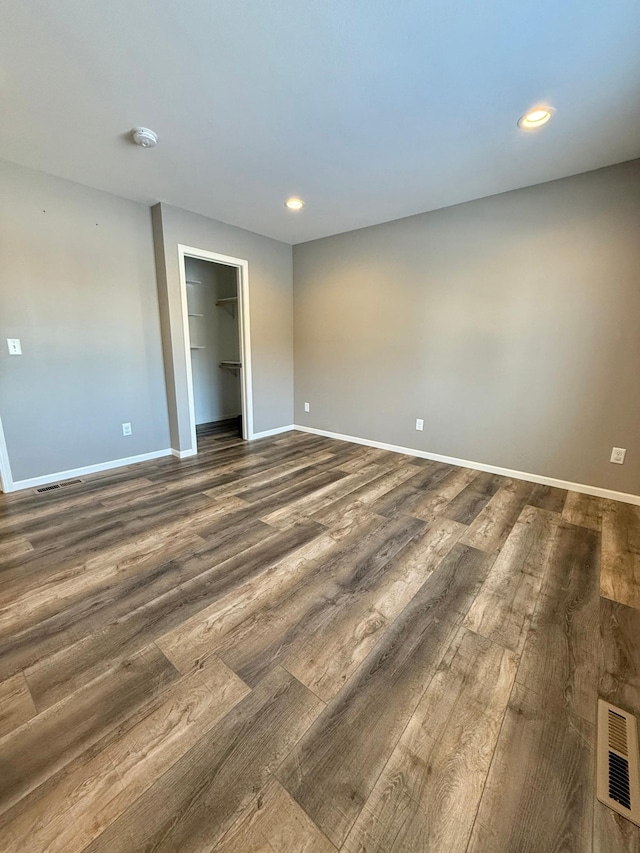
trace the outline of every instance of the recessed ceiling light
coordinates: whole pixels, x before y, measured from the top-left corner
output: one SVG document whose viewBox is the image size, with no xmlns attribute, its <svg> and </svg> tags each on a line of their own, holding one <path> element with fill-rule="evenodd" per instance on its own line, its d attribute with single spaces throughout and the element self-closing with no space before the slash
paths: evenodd
<svg viewBox="0 0 640 853">
<path fill-rule="evenodd" d="M 518 121 L 518 126 L 523 129 L 534 129 L 542 126 L 550 120 L 552 116 L 552 110 L 545 108 L 539 107 L 526 113 Z"/>
<path fill-rule="evenodd" d="M 296 197 L 293 197 L 288 199 L 285 203 L 285 205 L 288 209 L 297 211 L 303 208 L 304 202 L 300 199 Z"/>
</svg>

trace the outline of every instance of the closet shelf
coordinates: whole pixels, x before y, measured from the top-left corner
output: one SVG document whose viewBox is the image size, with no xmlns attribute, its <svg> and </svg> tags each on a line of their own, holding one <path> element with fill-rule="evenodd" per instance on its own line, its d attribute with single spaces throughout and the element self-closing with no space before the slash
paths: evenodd
<svg viewBox="0 0 640 853">
<path fill-rule="evenodd" d="M 242 363 L 239 361 L 219 361 L 219 367 L 225 369 L 238 370 L 242 368 Z"/>
<path fill-rule="evenodd" d="M 202 313 L 195 313 L 189 312 L 188 315 L 190 317 L 203 317 L 206 316 Z"/>
<path fill-rule="evenodd" d="M 207 348 L 205 346 L 197 345 L 191 345 L 190 348 L 192 350 L 198 350 Z"/>
<path fill-rule="evenodd" d="M 233 297 L 229 297 L 218 299 L 216 302 L 216 306 L 225 308 L 231 316 L 235 319 L 238 300 L 237 295 Z"/>
<path fill-rule="evenodd" d="M 186 280 L 187 285 L 188 284 L 197 285 L 203 284 L 203 282 L 202 281 L 194 280 Z"/>
</svg>

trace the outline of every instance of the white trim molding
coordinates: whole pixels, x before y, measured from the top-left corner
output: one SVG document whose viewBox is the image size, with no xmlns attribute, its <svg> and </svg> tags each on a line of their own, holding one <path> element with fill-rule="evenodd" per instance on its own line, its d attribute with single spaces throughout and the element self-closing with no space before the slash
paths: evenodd
<svg viewBox="0 0 640 853">
<path fill-rule="evenodd" d="M 297 429 L 301 429 L 291 424 L 284 426 L 275 428 L 259 432 L 253 433 L 253 439 L 255 440 L 277 435 Z"/>
<path fill-rule="evenodd" d="M 14 490 L 14 486 L 9 458 L 1 418 L 0 419 L 0 492 L 8 493 Z"/>
<path fill-rule="evenodd" d="M 193 456 L 197 455 L 197 449 L 193 448 L 187 450 L 181 451 L 171 447 L 170 454 L 179 459 L 184 459 Z"/>
<path fill-rule="evenodd" d="M 163 449 L 133 456 L 50 474 L 13 482 L 11 488 L 5 491 L 15 491 L 29 488 L 33 488 L 104 471 L 127 466 L 134 464 L 172 455 L 172 449 Z"/>
<path fill-rule="evenodd" d="M 629 494 L 589 485 L 572 482 L 530 473 L 443 455 L 415 449 L 333 432 L 300 425 L 294 425 L 294 429 L 300 431 L 334 439 L 363 445 L 389 451 L 472 469 L 581 493 L 640 506 L 640 495 Z"/>
</svg>

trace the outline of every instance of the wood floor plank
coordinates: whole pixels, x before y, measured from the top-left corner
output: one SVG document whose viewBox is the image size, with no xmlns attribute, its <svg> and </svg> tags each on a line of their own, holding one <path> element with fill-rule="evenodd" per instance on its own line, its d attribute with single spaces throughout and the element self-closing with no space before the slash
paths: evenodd
<svg viewBox="0 0 640 853">
<path fill-rule="evenodd" d="M 324 555 L 328 556 L 335 547 L 335 541 L 326 534 L 314 539 L 275 561 L 262 572 L 251 576 L 237 586 L 222 594 L 208 607 L 182 622 L 157 639 L 156 643 L 181 673 L 185 673 L 198 666 L 216 649 L 221 638 L 259 609 L 287 594 L 306 573 L 316 568 L 318 559 Z"/>
<path fill-rule="evenodd" d="M 372 464 L 362 468 L 354 473 L 345 474 L 343 479 L 328 485 L 308 495 L 304 496 L 277 510 L 261 517 L 264 522 L 278 526 L 293 516 L 304 515 L 311 516 L 316 512 L 351 493 L 370 482 L 378 478 L 383 472 L 379 466 Z"/>
<path fill-rule="evenodd" d="M 272 851 L 278 853 L 335 853 L 336 849 L 319 830 L 306 814 L 274 777 L 270 777 L 265 787 L 238 819 L 226 834 L 220 844 L 215 847 L 214 853 L 248 853 L 248 851 Z"/>
<path fill-rule="evenodd" d="M 316 466 L 311 466 L 292 472 L 288 472 L 261 485 L 245 488 L 237 493 L 237 497 L 250 503 L 258 503 L 276 498 L 279 493 L 285 493 L 288 504 L 311 494 L 327 485 L 335 483 L 345 478 L 347 474 L 336 470 L 318 471 Z"/>
<path fill-rule="evenodd" d="M 9 642 L 19 634 L 42 624 L 65 608 L 71 608 L 113 585 L 125 573 L 119 571 L 119 562 L 110 562 L 106 553 L 103 566 L 90 567 L 73 565 L 69 569 L 65 566 L 52 576 L 43 578 L 40 585 L 29 583 L 32 589 L 22 588 L 15 598 L 8 596 L 6 605 L 0 608 L 0 642 Z M 139 567 L 158 565 L 158 558 L 164 558 L 167 552 L 171 553 L 171 546 L 164 551 L 160 542 L 154 554 L 150 540 L 141 543 L 137 554 L 135 544 L 132 549 L 131 564 L 132 574 Z M 194 550 L 204 544 L 204 540 L 192 533 L 176 543 L 177 551 Z"/>
<path fill-rule="evenodd" d="M 380 635 L 399 615 L 426 580 L 457 542 L 464 527 L 444 519 L 440 524 L 425 529 L 385 564 L 384 571 L 367 583 L 360 582 L 349 599 L 326 611 L 295 641 L 291 642 L 283 657 L 283 666 L 326 702 L 333 698 L 356 670 L 378 640 Z"/>
<path fill-rule="evenodd" d="M 568 492 L 563 489 L 537 484 L 534 487 L 528 501 L 528 505 L 553 512 L 562 513 L 566 500 Z"/>
<path fill-rule="evenodd" d="M 640 609 L 640 507 L 613 501 L 602 501 L 602 544 L 600 590 L 602 595 L 619 603 Z"/>
<path fill-rule="evenodd" d="M 20 535 L 38 522 L 45 523 L 46 519 L 51 519 L 73 509 L 83 512 L 87 510 L 87 505 L 92 503 L 91 496 L 98 492 L 101 498 L 107 498 L 113 495 L 123 495 L 142 487 L 148 487 L 151 482 L 148 478 L 129 474 L 120 473 L 115 482 L 109 483 L 104 480 L 86 483 L 81 486 L 36 496 L 29 492 L 20 492 L 12 495 L 10 502 L 4 497 L 0 522 L 0 534 L 9 535 L 13 532 Z"/>
<path fill-rule="evenodd" d="M 467 533 L 460 539 L 463 543 L 482 550 L 492 552 L 500 549 L 525 505 L 532 490 L 531 484 L 522 481 L 512 480 L 507 480 L 498 490 L 472 522 Z"/>
<path fill-rule="evenodd" d="M 320 559 L 316 571 L 307 572 L 302 581 L 286 598 L 270 603 L 228 633 L 217 647 L 216 652 L 227 665 L 252 687 L 276 664 L 285 664 L 291 651 L 325 626 L 337 611 L 346 611 L 355 597 L 361 598 L 385 572 L 386 564 L 424 529 L 424 523 L 416 519 L 399 518 L 391 520 L 371 531 L 368 536 L 358 537 L 351 548 L 340 549 L 332 560 Z"/>
<path fill-rule="evenodd" d="M 317 716 L 322 706 L 321 701 L 283 670 L 276 669 L 219 723 L 210 730 L 114 822 L 86 848 L 87 853 L 114 853 L 137 853 L 142 849 L 187 853 L 211 849 L 222 837 L 268 779 L 269 774 Z"/>
<path fill-rule="evenodd" d="M 381 853 L 421 853 L 426 849 L 465 853 L 517 669 L 517 655 L 465 629 L 461 629 L 426 691 L 367 801 L 344 845 L 344 850 L 354 853 L 364 850 Z"/>
<path fill-rule="evenodd" d="M 455 546 L 370 653 L 349 682 L 325 710 L 277 771 L 276 776 L 335 845 L 339 847 L 344 841 L 429 682 L 452 640 L 464 613 L 491 566 L 491 558 L 482 552 L 463 546 Z"/>
<path fill-rule="evenodd" d="M 633 714 L 640 718 L 640 611 L 617 603 L 605 598 L 600 598 L 600 635 L 602 650 L 599 678 L 599 696 Z"/>
<path fill-rule="evenodd" d="M 346 442 L 342 442 L 341 448 L 334 447 L 332 450 L 332 459 L 320 467 L 323 469 L 333 468 L 337 470 L 344 471 L 343 466 L 352 463 L 353 470 L 347 472 L 350 473 L 356 473 L 362 467 L 372 463 L 366 460 L 365 447 Z"/>
<path fill-rule="evenodd" d="M 598 635 L 599 623 L 598 570 L 599 537 L 596 532 L 561 523 L 554 541 L 548 563 L 545 585 L 539 597 L 525 644 L 517 677 L 518 682 L 541 695 L 547 707 L 565 709 L 572 714 L 595 724 L 598 673 L 600 652 Z"/>
<path fill-rule="evenodd" d="M 169 686 L 161 696 L 161 701 L 135 724 L 82 754 L 59 774 L 54 784 L 44 784 L 0 817 L 0 834 L 4 853 L 19 853 L 26 850 L 45 850 L 49 853 L 74 853 L 81 851 L 117 818 L 208 731 L 222 719 L 250 690 L 219 661 L 210 658 L 205 670 L 193 673 Z"/>
<path fill-rule="evenodd" d="M 599 586 L 598 579 L 600 564 L 600 534 L 590 528 L 580 528 L 561 520 L 553 550 L 548 561 L 541 592 L 550 597 L 570 594 L 572 590 L 582 589 L 585 584 Z"/>
<path fill-rule="evenodd" d="M 34 666 L 50 655 L 94 633 L 117 618 L 121 617 L 208 569 L 265 540 L 265 531 L 270 532 L 260 521 L 230 526 L 211 543 L 198 536 L 191 540 L 183 540 L 175 551 L 175 540 L 164 551 L 152 553 L 147 560 L 136 561 L 136 571 L 132 572 L 128 566 L 121 571 L 105 572 L 103 585 L 98 585 L 97 577 L 92 578 L 95 590 L 81 595 L 83 584 L 77 584 L 81 588 L 70 604 L 59 600 L 57 611 L 51 616 L 13 633 L 10 637 L 0 638 L 0 672 L 5 675 Z"/>
<path fill-rule="evenodd" d="M 481 472 L 451 501 L 445 512 L 446 517 L 458 522 L 469 525 L 483 509 L 489 501 L 505 482 L 505 478 L 499 476 Z"/>
<path fill-rule="evenodd" d="M 411 512 L 413 516 L 420 518 L 430 523 L 437 519 L 444 511 L 452 500 L 460 494 L 478 475 L 478 471 L 466 468 L 456 468 L 450 473 L 433 489 L 428 490 L 422 494 L 421 498 L 414 503 Z"/>
<path fill-rule="evenodd" d="M 372 525 L 385 523 L 386 519 L 371 512 L 367 504 L 359 501 L 353 501 L 342 512 L 331 515 L 330 519 L 325 522 L 329 535 L 336 541 L 340 541 L 356 534 L 359 529 Z"/>
<path fill-rule="evenodd" d="M 149 474 L 148 479 L 155 486 L 165 485 L 170 486 L 184 484 L 188 482 L 199 485 L 214 472 L 221 473 L 232 472 L 241 476 L 249 476 L 257 472 L 271 467 L 277 463 L 268 460 L 256 449 L 247 451 L 243 448 L 219 449 L 212 450 L 208 444 L 206 449 L 199 448 L 198 455 L 158 470 Z M 301 467 L 308 463 L 299 458 L 297 463 Z M 225 486 L 219 485 L 224 490 Z"/>
<path fill-rule="evenodd" d="M 605 598 L 600 598 L 600 628 L 602 651 L 600 666 L 598 692 L 600 697 L 640 718 L 640 611 Z M 593 853 L 640 853 L 640 828 L 597 801 L 594 808 Z"/>
<path fill-rule="evenodd" d="M 384 466 L 391 470 L 397 467 L 399 459 L 397 454 L 382 450 L 377 448 L 361 446 L 361 451 L 359 455 L 345 462 L 341 462 L 338 466 L 341 470 L 349 473 L 353 473 L 359 470 L 364 465 L 374 464 Z"/>
<path fill-rule="evenodd" d="M 187 496 L 168 495 L 161 500 L 147 502 L 123 516 L 120 508 L 109 510 L 100 507 L 96 513 L 90 512 L 86 514 L 73 513 L 68 517 L 57 516 L 58 536 L 52 541 L 48 527 L 37 531 L 29 531 L 29 538 L 37 551 L 41 552 L 45 550 L 53 552 L 64 550 L 73 553 L 79 549 L 85 549 L 90 543 L 93 547 L 112 544 L 115 538 L 123 538 L 170 526 L 177 528 L 186 518 L 196 514 L 201 514 L 206 517 L 211 508 L 211 500 L 203 494 L 195 492 Z"/>
<path fill-rule="evenodd" d="M 237 462 L 233 465 L 226 467 L 222 473 L 207 470 L 190 476 L 188 482 L 178 477 L 155 483 L 126 494 L 121 494 L 101 501 L 96 514 L 103 513 L 126 506 L 130 509 L 144 508 L 157 502 L 167 501 L 172 502 L 187 498 L 194 494 L 201 492 L 208 497 L 210 492 L 215 491 L 215 487 L 230 484 L 236 484 L 242 480 L 242 471 L 241 462 Z"/>
<path fill-rule="evenodd" d="M 380 515 L 391 516 L 400 514 L 413 515 L 416 508 L 420 506 L 424 499 L 425 493 L 433 493 L 454 469 L 450 466 L 436 462 L 431 462 L 429 466 L 419 469 L 414 476 L 395 487 L 371 503 L 370 507 L 372 511 Z"/>
<path fill-rule="evenodd" d="M 114 541 L 105 547 L 82 555 L 36 555 L 24 575 L 6 583 L 2 591 L 3 605 L 0 611 L 0 622 L 4 633 L 17 630 L 32 621 L 54 612 L 57 602 L 70 602 L 116 577 L 121 577 L 125 572 L 134 573 L 142 566 L 158 556 L 166 557 L 202 543 L 201 537 L 191 528 L 185 529 L 182 521 L 173 526 L 127 538 L 114 535 Z M 205 522 L 199 514 L 195 520 Z M 206 516 L 214 512 L 213 507 Z"/>
<path fill-rule="evenodd" d="M 178 541 L 195 536 L 192 530 L 185 530 L 184 522 L 178 521 L 173 527 L 160 527 L 157 531 L 138 533 L 125 538 L 120 530 L 115 528 L 110 542 L 84 548 L 35 550 L 17 560 L 5 562 L 0 577 L 3 604 L 8 605 L 22 595 L 26 596 L 40 589 L 41 585 L 59 577 L 91 572 L 104 564 L 119 565 L 125 558 L 134 571 L 136 556 L 144 559 L 150 555 L 154 549 L 159 550 L 170 545 L 172 540 Z M 57 528 L 55 524 L 50 528 L 50 535 Z"/>
<path fill-rule="evenodd" d="M 37 713 L 23 673 L 19 672 L 0 683 L 0 738 L 24 723 Z"/>
<path fill-rule="evenodd" d="M 261 486 L 287 475 L 304 470 L 309 470 L 319 464 L 333 459 L 333 454 L 326 451 L 295 458 L 288 461 L 274 465 L 267 460 L 257 466 L 253 466 L 248 473 L 246 468 L 241 470 L 233 481 L 227 484 L 222 484 L 203 491 L 210 497 L 217 499 L 234 495 L 244 490 Z M 236 466 L 240 463 L 234 463 L 234 471 L 238 471 Z"/>
<path fill-rule="evenodd" d="M 519 660 L 517 655 L 465 628 L 461 627 L 402 735 L 401 742 L 419 757 L 432 749 L 431 742 L 446 743 L 452 754 L 457 753 L 456 739 L 466 730 L 481 724 L 486 716 L 489 721 L 496 739 L 515 679 Z"/>
<path fill-rule="evenodd" d="M 591 850 L 594 792 L 594 729 L 589 723 L 562 710 L 549 711 L 539 695 L 516 683 L 512 693 L 468 847 L 468 853 L 583 853 Z"/>
<path fill-rule="evenodd" d="M 355 504 L 366 505 L 372 513 L 371 505 L 378 499 L 387 494 L 393 489 L 406 481 L 415 477 L 417 472 L 415 467 L 407 463 L 400 463 L 397 468 L 385 473 L 342 498 L 312 514 L 310 518 L 331 528 L 337 523 L 340 519 Z"/>
<path fill-rule="evenodd" d="M 243 500 L 245 517 L 260 518 L 301 498 L 312 494 L 330 484 L 336 483 L 349 475 L 335 470 L 326 470 L 291 485 L 287 486 L 283 483 L 273 487 L 273 491 L 265 490 L 253 490 L 238 493 L 238 498 Z"/>
<path fill-rule="evenodd" d="M 593 853 L 640 853 L 640 828 L 597 800 L 594 802 L 593 833 Z"/>
<path fill-rule="evenodd" d="M 0 780 L 0 814 L 27 794 L 96 741 L 108 730 L 117 726 L 122 720 L 178 676 L 177 671 L 155 646 L 149 646 L 134 654 L 70 697 L 30 720 L 0 740 L 0 764 L 3 770 Z"/>
<path fill-rule="evenodd" d="M 479 634 L 513 651 L 521 652 L 525 642 L 559 524 L 559 515 L 531 507 L 525 507 L 511 531 L 483 586 L 473 602 L 465 620 L 465 626 Z"/>
<path fill-rule="evenodd" d="M 589 528 L 597 531 L 601 531 L 602 514 L 604 501 L 600 498 L 572 491 L 569 491 L 567 496 L 562 514 L 562 518 L 568 523 Z"/>
<path fill-rule="evenodd" d="M 94 678 L 110 666 L 111 662 L 129 654 L 143 643 L 151 643 L 184 619 L 202 610 L 223 592 L 227 592 L 257 571 L 261 572 L 283 555 L 294 551 L 317 535 L 317 528 L 312 522 L 280 532 L 277 537 L 269 537 L 265 542 L 205 570 L 137 608 L 110 621 L 103 627 L 36 663 L 24 671 L 37 708 L 48 707 Z"/>
<path fill-rule="evenodd" d="M 0 542 L 0 572 L 2 567 L 2 563 L 6 560 L 16 558 L 33 550 L 33 546 L 25 536 L 9 536 L 4 538 Z"/>
</svg>

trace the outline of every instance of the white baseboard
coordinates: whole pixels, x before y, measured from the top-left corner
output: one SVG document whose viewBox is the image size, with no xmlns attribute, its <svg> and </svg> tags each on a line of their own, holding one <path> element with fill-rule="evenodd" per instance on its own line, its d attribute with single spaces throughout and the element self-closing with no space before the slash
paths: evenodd
<svg viewBox="0 0 640 853">
<path fill-rule="evenodd" d="M 268 437 L 291 431 L 295 429 L 300 429 L 292 424 L 272 429 L 254 433 L 251 440 L 259 439 Z"/>
<path fill-rule="evenodd" d="M 263 438 L 295 430 L 407 455 L 473 469 L 535 483 L 559 488 L 636 505 L 640 505 L 640 496 L 530 473 L 443 455 L 415 449 L 300 425 L 288 425 L 254 434 L 253 439 Z M 182 451 L 171 448 L 105 462 L 27 479 L 4 483 L 6 493 L 45 485 L 172 455 L 180 459 L 187 458 L 196 454 L 194 449 Z"/>
<path fill-rule="evenodd" d="M 409 448 L 315 428 L 299 425 L 294 425 L 293 429 L 313 434 L 399 453 L 504 476 L 590 495 L 637 505 L 640 505 L 640 495 L 624 493 L 598 487 L 500 467 L 484 463 L 479 463 L 471 461 Z"/>
<path fill-rule="evenodd" d="M 122 467 L 171 455 L 171 449 L 163 449 L 133 456 L 50 474 L 22 480 L 14 481 L 11 488 L 6 491 L 14 491 L 31 488 L 80 477 L 91 474 Z"/>
<path fill-rule="evenodd" d="M 172 448 L 171 447 L 170 454 L 179 459 L 184 459 L 193 456 L 197 454 L 197 450 L 193 449 L 194 448 L 182 451 Z"/>
</svg>

